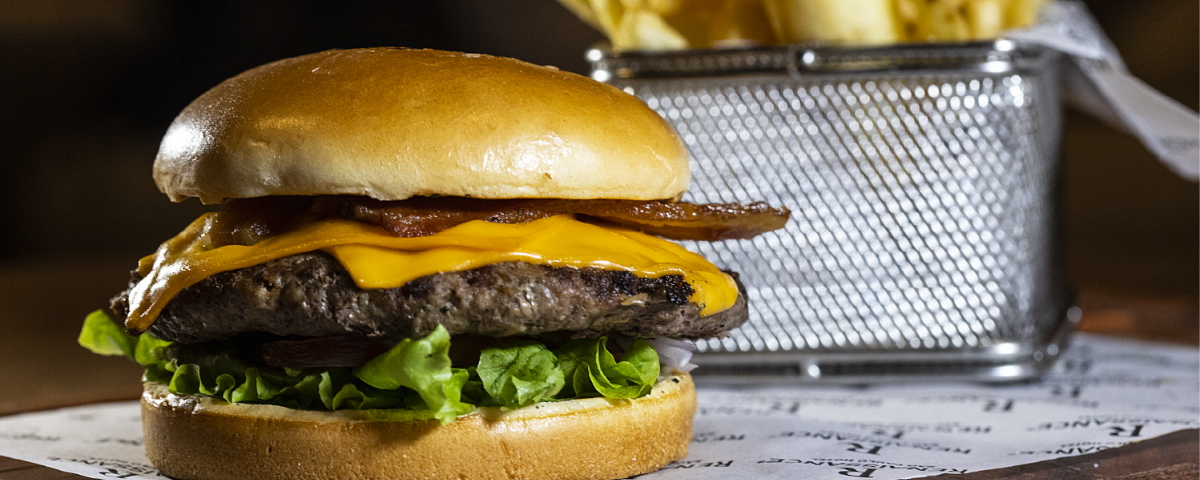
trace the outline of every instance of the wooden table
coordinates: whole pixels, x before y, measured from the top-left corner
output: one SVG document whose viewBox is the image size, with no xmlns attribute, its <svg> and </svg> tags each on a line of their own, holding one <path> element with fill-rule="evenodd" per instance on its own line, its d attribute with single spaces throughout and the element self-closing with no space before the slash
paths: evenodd
<svg viewBox="0 0 1200 480">
<path fill-rule="evenodd" d="M 84 316 L 91 311 L 106 306 L 109 297 L 124 288 L 130 262 L 74 259 L 0 265 L 0 354 L 0 415 L 10 414 L 107 401 L 136 399 L 140 394 L 141 367 L 123 358 L 95 356 L 74 343 Z M 977 480 L 1005 478 L 1036 479 L 1076 478 L 1138 480 L 1149 479 L 1200 478 L 1200 431 L 1188 430 L 1097 453 L 962 475 L 946 475 L 935 477 Z M 1200 345 L 1200 316 L 1195 299 L 1172 299 L 1084 289 L 1079 299 L 1084 312 L 1079 330 L 1188 345 Z M 0 479 L 48 480 L 83 477 L 0 456 Z"/>
</svg>

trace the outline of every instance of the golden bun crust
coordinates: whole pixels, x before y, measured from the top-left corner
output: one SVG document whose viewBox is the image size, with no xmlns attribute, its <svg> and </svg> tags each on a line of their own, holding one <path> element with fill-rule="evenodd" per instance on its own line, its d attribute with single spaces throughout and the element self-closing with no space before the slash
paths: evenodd
<svg viewBox="0 0 1200 480">
<path fill-rule="evenodd" d="M 275 406 L 233 405 L 206 397 L 172 395 L 161 384 L 147 383 L 142 402 L 143 426 L 148 457 L 165 475 L 186 480 L 265 478 L 288 479 L 435 479 L 458 478 L 485 479 L 617 479 L 650 472 L 686 456 L 696 404 L 695 391 L 690 376 L 679 373 L 660 382 L 648 396 L 633 400 L 588 399 L 543 403 L 515 411 L 483 407 L 443 427 L 432 421 L 384 422 L 362 420 L 368 413 L 349 411 L 327 412 L 297 411 Z"/>
<path fill-rule="evenodd" d="M 154 178 L 160 189 L 174 201 L 197 196 L 203 203 L 220 203 L 227 199 L 279 195 L 353 194 L 393 201 L 420 195 L 472 196 L 478 198 L 608 198 L 646 200 L 677 198 L 686 188 L 690 178 L 686 149 L 669 125 L 636 97 L 585 77 L 507 58 L 431 50 L 378 48 L 327 51 L 265 64 L 222 82 L 186 107 L 167 130 L 154 165 Z"/>
</svg>

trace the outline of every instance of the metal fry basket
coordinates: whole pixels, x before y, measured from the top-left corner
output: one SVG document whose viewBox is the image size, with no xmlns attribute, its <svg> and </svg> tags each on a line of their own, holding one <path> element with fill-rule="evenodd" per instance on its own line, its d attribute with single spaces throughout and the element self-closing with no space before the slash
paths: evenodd
<svg viewBox="0 0 1200 480">
<path fill-rule="evenodd" d="M 693 182 L 685 201 L 746 203 L 761 200 L 793 210 L 787 228 L 749 240 L 685 244 L 722 267 L 740 272 L 750 302 L 751 321 L 725 338 L 697 342 L 697 380 L 722 383 L 797 381 L 856 383 L 931 377 L 995 381 L 1035 378 L 1060 352 L 1078 314 L 1060 267 L 1058 210 L 1060 122 L 1059 74 L 1062 55 L 1050 50 L 1000 40 L 983 43 L 862 48 L 798 46 L 634 54 L 592 49 L 593 77 L 640 97 L 675 127 L 692 155 Z"/>
</svg>

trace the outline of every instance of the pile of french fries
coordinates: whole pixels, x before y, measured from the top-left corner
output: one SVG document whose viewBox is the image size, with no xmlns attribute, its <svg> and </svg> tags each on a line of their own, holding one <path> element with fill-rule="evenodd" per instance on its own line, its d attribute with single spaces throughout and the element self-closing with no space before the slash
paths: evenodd
<svg viewBox="0 0 1200 480">
<path fill-rule="evenodd" d="M 868 45 L 905 42 L 962 41 L 993 38 L 1003 30 L 1022 27 L 1034 22 L 1040 9 L 1048 0 L 558 0 L 585 21 L 607 35 L 614 49 L 656 51 L 743 45 L 769 45 L 802 42 L 823 42 L 857 45 Z"/>
</svg>

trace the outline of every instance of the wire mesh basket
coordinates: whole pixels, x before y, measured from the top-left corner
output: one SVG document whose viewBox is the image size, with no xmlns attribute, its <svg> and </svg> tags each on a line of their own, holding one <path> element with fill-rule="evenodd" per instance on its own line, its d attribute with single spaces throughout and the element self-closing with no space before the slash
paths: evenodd
<svg viewBox="0 0 1200 480">
<path fill-rule="evenodd" d="M 713 382 L 811 381 L 852 383 L 928 377 L 997 381 L 1034 378 L 1059 354 L 1078 314 L 1061 274 L 1058 225 L 1061 54 L 999 40 L 972 44 L 863 48 L 798 46 L 657 53 L 616 53 L 598 48 L 587 53 L 596 77 L 641 98 L 675 127 L 692 155 L 693 183 L 684 200 L 699 202 L 767 202 L 788 207 L 794 214 L 786 228 L 749 240 L 686 244 L 719 265 L 740 272 L 752 311 L 750 321 L 726 338 L 697 342 L 697 380 Z"/>
</svg>

